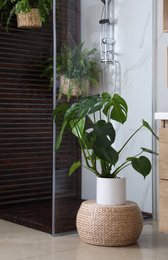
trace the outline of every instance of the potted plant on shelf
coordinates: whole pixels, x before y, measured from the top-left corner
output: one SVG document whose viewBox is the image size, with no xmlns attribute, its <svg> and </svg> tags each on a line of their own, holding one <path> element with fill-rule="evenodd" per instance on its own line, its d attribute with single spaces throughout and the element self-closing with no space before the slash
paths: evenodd
<svg viewBox="0 0 168 260">
<path fill-rule="evenodd" d="M 117 121 L 122 124 L 126 122 L 127 118 L 128 108 L 124 99 L 117 94 L 111 95 L 107 93 L 100 95 L 99 94 L 82 98 L 78 102 L 74 103 L 70 106 L 66 105 L 59 105 L 53 112 L 57 126 L 63 116 L 62 127 L 56 142 L 55 150 L 59 149 L 63 134 L 65 130 L 69 130 L 78 138 L 79 144 L 82 150 L 86 165 L 84 166 L 97 175 L 97 202 L 101 204 L 116 205 L 120 205 L 125 203 L 125 188 L 119 189 L 117 183 L 121 181 L 122 185 L 125 185 L 125 180 L 116 176 L 125 168 L 130 165 L 145 178 L 150 173 L 151 167 L 150 160 L 145 156 L 140 154 L 147 152 L 156 154 L 156 153 L 148 149 L 141 147 L 141 151 L 135 155 L 127 158 L 117 166 L 115 165 L 119 162 L 121 153 L 125 147 L 134 136 L 139 131 L 144 127 L 148 129 L 156 138 L 158 138 L 152 130 L 148 123 L 142 119 L 142 124 L 128 139 L 118 151 L 113 146 L 116 136 L 116 132 L 112 123 L 111 120 Z M 102 181 L 109 186 L 109 181 L 111 182 L 115 181 L 114 187 L 114 198 L 117 201 L 110 202 L 106 200 L 113 196 L 108 194 L 106 186 L 104 191 Z M 73 163 L 69 171 L 69 176 L 79 167 L 83 164 L 79 161 Z M 112 193 L 113 189 L 110 187 L 110 193 Z M 98 161 L 100 165 L 100 170 L 98 167 Z M 99 188 L 102 193 L 99 195 Z"/>
<path fill-rule="evenodd" d="M 42 22 L 46 25 L 49 21 L 49 10 L 52 9 L 52 0 L 3 0 L 5 1 L 1 1 L 0 5 L 1 17 L 1 21 L 5 15 L 6 19 L 7 17 L 7 24 L 6 28 L 8 31 L 8 27 L 11 19 L 14 14 L 16 14 L 17 18 L 17 24 L 18 28 L 38 28 L 42 27 Z"/>
<path fill-rule="evenodd" d="M 67 95 L 68 102 L 72 96 L 86 96 L 90 85 L 97 86 L 99 81 L 98 74 L 101 71 L 96 64 L 95 59 L 91 56 L 97 51 L 96 47 L 90 50 L 88 49 L 83 49 L 84 42 L 81 43 L 73 48 L 69 47 L 65 44 L 62 45 L 60 49 L 60 53 L 57 54 L 56 63 L 56 77 L 59 78 L 60 76 L 60 81 L 59 100 L 63 94 Z M 43 73 L 42 72 L 42 76 L 48 76 L 50 79 L 50 89 L 53 84 L 53 58 L 49 58 Z"/>
</svg>

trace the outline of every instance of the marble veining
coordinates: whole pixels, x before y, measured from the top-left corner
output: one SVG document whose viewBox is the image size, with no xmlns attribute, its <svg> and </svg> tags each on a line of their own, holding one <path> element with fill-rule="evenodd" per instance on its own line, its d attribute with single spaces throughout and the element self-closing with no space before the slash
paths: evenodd
<svg viewBox="0 0 168 260">
<path fill-rule="evenodd" d="M 144 30 L 143 28 L 144 32 L 141 39 L 139 44 L 139 48 L 142 48 L 144 44 L 145 38 L 147 35 L 147 29 L 149 25 L 150 20 L 151 21 L 150 17 L 151 19 L 151 12 L 150 12 L 145 23 Z"/>
</svg>

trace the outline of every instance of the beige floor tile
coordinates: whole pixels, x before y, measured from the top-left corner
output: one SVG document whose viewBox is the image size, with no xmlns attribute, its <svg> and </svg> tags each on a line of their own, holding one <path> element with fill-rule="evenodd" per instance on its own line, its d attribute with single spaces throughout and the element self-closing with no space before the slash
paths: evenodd
<svg viewBox="0 0 168 260">
<path fill-rule="evenodd" d="M 155 234 L 159 232 L 159 226 L 158 221 L 152 221 L 146 222 L 145 220 L 143 227 L 143 229 L 141 235 L 142 236 L 144 235 Z"/>
<path fill-rule="evenodd" d="M 101 260 L 168 260 L 168 234 L 165 234 L 158 231 L 158 221 L 146 222 L 145 221 L 142 233 L 137 244 L 126 247 L 102 247 L 89 245 L 82 242 L 78 235 L 74 235 L 58 237 L 53 237 L 49 234 L 28 228 L 15 224 L 1 220 L 0 221 L 0 259 L 5 260 Z"/>
<path fill-rule="evenodd" d="M 0 254 L 4 260 L 16 260 L 24 258 L 31 257 L 38 255 L 43 255 L 70 249 L 75 248 L 88 246 L 82 242 L 77 235 L 73 235 L 58 237 L 53 237 L 49 234 L 21 226 L 3 221 L 0 221 Z"/>
<path fill-rule="evenodd" d="M 49 255 L 39 256 L 25 259 L 28 260 L 161 260 L 166 260 L 168 259 L 168 255 L 161 253 L 160 254 L 156 253 L 155 254 L 150 250 L 145 248 L 141 248 L 137 243 L 136 245 L 127 247 L 108 247 L 110 248 L 104 247 L 90 246 L 86 248 L 81 248 L 55 253 Z"/>
<path fill-rule="evenodd" d="M 161 252 L 167 254 L 167 260 L 168 258 L 168 234 L 162 233 L 160 232 L 156 234 L 143 236 L 139 238 L 138 242 L 141 247 L 148 248 L 154 252 L 154 253 L 159 252 Z"/>
</svg>

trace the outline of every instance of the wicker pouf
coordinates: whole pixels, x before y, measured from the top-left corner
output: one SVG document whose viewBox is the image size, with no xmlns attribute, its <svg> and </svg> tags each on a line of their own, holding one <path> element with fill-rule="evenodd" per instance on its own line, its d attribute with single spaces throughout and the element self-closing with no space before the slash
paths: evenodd
<svg viewBox="0 0 168 260">
<path fill-rule="evenodd" d="M 77 217 L 77 227 L 78 233 L 81 239 L 86 243 L 95 245 L 108 246 L 124 246 L 134 244 L 138 239 L 141 233 L 143 225 L 143 219 L 142 214 L 137 204 L 128 200 L 125 205 L 117 206 L 108 206 L 97 204 L 95 200 L 90 200 L 82 203 L 78 212 Z"/>
</svg>

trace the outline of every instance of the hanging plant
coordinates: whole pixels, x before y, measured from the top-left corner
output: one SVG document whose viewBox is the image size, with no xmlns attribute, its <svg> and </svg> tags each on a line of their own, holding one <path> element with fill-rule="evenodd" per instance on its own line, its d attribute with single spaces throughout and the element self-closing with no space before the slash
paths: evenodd
<svg viewBox="0 0 168 260">
<path fill-rule="evenodd" d="M 52 9 L 52 0 L 5 0 L 2 4 L 2 0 L 0 4 L 1 18 L 1 24 L 4 17 L 7 18 L 6 29 L 8 32 L 8 27 L 10 22 L 13 15 L 17 15 L 18 27 L 21 28 L 38 28 L 42 26 L 42 22 L 46 25 L 49 21 L 49 10 Z"/>
<path fill-rule="evenodd" d="M 86 96 L 89 88 L 89 86 L 98 86 L 99 79 L 98 75 L 101 70 L 96 63 L 94 57 L 92 56 L 97 50 L 96 48 L 90 49 L 83 49 L 84 41 L 78 45 L 71 48 L 64 44 L 61 46 L 60 51 L 57 55 L 56 62 L 56 77 L 60 79 L 59 100 L 64 93 L 67 97 L 68 102 L 72 96 Z M 47 76 L 50 80 L 50 89 L 53 84 L 53 58 L 49 58 L 46 62 L 41 65 L 45 66 L 44 70 L 41 76 Z"/>
</svg>

